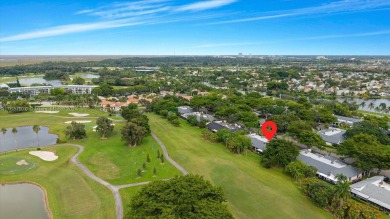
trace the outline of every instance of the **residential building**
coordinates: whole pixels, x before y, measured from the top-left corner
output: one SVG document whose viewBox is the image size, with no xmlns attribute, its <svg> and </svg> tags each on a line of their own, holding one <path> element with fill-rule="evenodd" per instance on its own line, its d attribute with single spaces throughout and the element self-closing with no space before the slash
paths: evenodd
<svg viewBox="0 0 390 219">
<path fill-rule="evenodd" d="M 233 124 L 225 122 L 226 121 L 215 121 L 208 123 L 207 126 L 210 131 L 215 132 L 220 131 L 218 130 L 226 129 L 232 132 L 239 131 L 239 130 L 243 130 L 244 128 L 243 126 L 236 123 Z"/>
<path fill-rule="evenodd" d="M 335 128 L 328 128 L 330 129 L 322 130 L 318 131 L 317 134 L 325 141 L 327 145 L 337 145 L 344 141 L 345 139 L 343 135 L 344 135 L 346 131 L 341 129 Z"/>
<path fill-rule="evenodd" d="M 333 123 L 333 125 L 337 125 L 338 126 L 342 123 L 349 124 L 347 125 L 352 126 L 355 124 L 353 123 L 361 122 L 364 120 L 359 118 L 354 118 L 342 116 L 335 115 L 335 116 L 338 120 L 338 121 Z"/>
<path fill-rule="evenodd" d="M 251 143 L 254 150 L 256 150 L 256 152 L 261 153 L 265 150 L 266 146 L 266 145 L 268 142 L 268 140 L 263 136 L 261 136 L 255 133 L 251 134 L 248 134 L 247 137 L 251 139 Z"/>
<path fill-rule="evenodd" d="M 315 167 L 317 170 L 317 176 L 320 178 L 332 183 L 337 183 L 338 180 L 336 175 L 341 174 L 347 177 L 348 181 L 355 181 L 363 177 L 363 171 L 361 171 L 357 168 L 346 164 L 341 161 L 329 156 L 325 156 L 320 154 L 312 153 L 308 150 L 301 150 L 299 155 L 298 155 L 297 159 L 300 160 L 307 165 Z"/>
<path fill-rule="evenodd" d="M 215 120 L 215 117 L 211 116 L 213 115 L 206 114 L 199 112 L 192 112 L 190 113 L 185 113 L 181 115 L 182 117 L 186 119 L 190 116 L 195 116 L 198 121 L 205 120 L 207 120 L 211 122 Z"/>
<path fill-rule="evenodd" d="M 350 184 L 351 192 L 353 195 L 374 205 L 387 212 L 390 212 L 390 184 L 387 182 L 385 182 L 385 176 L 375 176 L 359 182 L 351 185 Z"/>
<path fill-rule="evenodd" d="M 187 106 L 181 106 L 179 107 L 178 108 L 178 113 L 181 115 L 189 113 L 193 113 L 194 111 L 191 107 Z"/>
<path fill-rule="evenodd" d="M 50 86 L 35 86 L 33 87 L 20 87 L 10 88 L 7 90 L 11 93 L 26 93 L 32 95 L 38 95 L 44 93 L 50 93 L 51 90 L 56 87 Z M 71 92 L 73 94 L 81 95 L 82 94 L 91 94 L 93 89 L 94 88 L 98 86 L 88 85 L 61 85 L 63 86 L 58 86 L 60 87 Z"/>
</svg>

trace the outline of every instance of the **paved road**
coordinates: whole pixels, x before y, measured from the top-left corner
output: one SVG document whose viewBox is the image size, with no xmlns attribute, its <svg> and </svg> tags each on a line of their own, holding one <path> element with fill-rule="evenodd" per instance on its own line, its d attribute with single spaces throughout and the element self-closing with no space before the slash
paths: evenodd
<svg viewBox="0 0 390 219">
<path fill-rule="evenodd" d="M 177 163 L 172 159 L 169 156 L 167 150 L 165 146 L 157 136 L 153 133 L 151 133 L 152 137 L 155 139 L 162 149 L 163 151 L 163 153 L 166 159 L 173 165 L 183 173 L 183 175 L 187 175 L 188 173 L 182 166 Z"/>
</svg>

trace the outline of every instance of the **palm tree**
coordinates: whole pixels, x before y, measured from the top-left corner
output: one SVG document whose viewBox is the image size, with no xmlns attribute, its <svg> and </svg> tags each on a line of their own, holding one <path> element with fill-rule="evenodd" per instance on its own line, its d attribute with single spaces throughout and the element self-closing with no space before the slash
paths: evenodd
<svg viewBox="0 0 390 219">
<path fill-rule="evenodd" d="M 380 112 L 382 110 L 377 106 L 373 109 L 377 112 Z"/>
<path fill-rule="evenodd" d="M 368 104 L 368 108 L 372 110 L 373 108 L 374 110 L 375 106 L 373 102 L 370 102 L 369 106 Z"/>
<path fill-rule="evenodd" d="M 385 111 L 386 108 L 387 110 L 387 106 L 385 102 L 384 104 L 383 102 L 379 104 L 379 107 L 381 111 Z"/>
<path fill-rule="evenodd" d="M 14 136 L 15 148 L 17 148 L 17 144 L 16 133 L 18 132 L 16 128 L 14 128 L 16 127 L 12 128 L 12 132 Z"/>
<path fill-rule="evenodd" d="M 38 133 L 40 130 L 40 126 L 38 125 L 34 125 L 32 128 L 34 132 L 35 132 L 37 136 L 37 140 L 38 146 L 40 145 L 39 142 L 39 137 Z"/>
<path fill-rule="evenodd" d="M 335 190 L 333 194 L 333 198 L 332 202 L 334 205 L 334 209 L 340 209 L 349 198 L 350 200 L 351 195 L 350 190 L 350 184 L 347 178 L 347 177 L 342 174 L 337 174 L 336 176 L 337 182 Z"/>
<path fill-rule="evenodd" d="M 5 135 L 7 132 L 8 131 L 4 128 L 1 129 L 1 130 L 3 137 L 3 146 L 5 149 Z"/>
<path fill-rule="evenodd" d="M 360 107 L 363 108 L 366 106 L 366 102 L 364 101 L 360 103 Z"/>
</svg>

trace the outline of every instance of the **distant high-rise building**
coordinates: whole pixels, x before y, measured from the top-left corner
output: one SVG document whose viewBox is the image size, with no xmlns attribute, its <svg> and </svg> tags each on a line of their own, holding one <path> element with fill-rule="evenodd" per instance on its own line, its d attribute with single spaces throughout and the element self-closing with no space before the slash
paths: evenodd
<svg viewBox="0 0 390 219">
<path fill-rule="evenodd" d="M 244 54 L 242 53 L 237 54 L 240 56 L 241 56 Z"/>
</svg>

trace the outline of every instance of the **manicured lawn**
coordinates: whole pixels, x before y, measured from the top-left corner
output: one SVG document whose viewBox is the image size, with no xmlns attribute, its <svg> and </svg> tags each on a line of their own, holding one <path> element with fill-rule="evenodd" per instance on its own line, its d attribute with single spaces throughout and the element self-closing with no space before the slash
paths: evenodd
<svg viewBox="0 0 390 219">
<path fill-rule="evenodd" d="M 133 187 L 125 188 L 120 190 L 120 194 L 122 198 L 123 207 L 124 211 L 124 216 L 129 210 L 129 204 L 132 198 L 141 190 L 143 186 L 136 186 L 138 187 Z"/>
<path fill-rule="evenodd" d="M 122 118 L 113 116 L 115 127 L 113 135 L 105 140 L 101 140 L 99 134 L 92 131 L 92 127 L 96 125 L 96 118 L 90 117 L 105 116 L 109 115 L 97 109 L 76 109 L 74 112 L 91 114 L 89 117 L 74 117 L 68 114 L 70 111 L 61 111 L 57 114 L 50 114 L 30 112 L 15 114 L 10 114 L 0 110 L 0 128 L 4 127 L 7 128 L 20 126 L 33 125 L 49 126 L 51 133 L 58 134 L 61 140 L 68 142 L 82 145 L 85 149 L 79 158 L 81 162 L 87 166 L 95 175 L 115 185 L 125 184 L 170 178 L 182 174 L 173 166 L 167 162 L 162 165 L 157 158 L 157 150 L 161 151 L 160 147 L 151 136 L 146 137 L 141 145 L 134 147 L 128 147 L 125 142 L 121 141 L 121 137 L 120 130 L 125 123 Z M 87 138 L 82 140 L 72 140 L 66 139 L 63 132 L 68 124 L 64 122 L 73 120 L 89 120 L 93 122 L 84 124 L 87 132 Z M 137 170 L 142 167 L 145 161 L 148 153 L 152 161 L 146 166 L 141 178 L 137 178 Z M 153 175 L 153 168 L 157 168 L 157 174 L 155 178 Z"/>
<path fill-rule="evenodd" d="M 28 150 L 10 153 L 5 155 L 0 155 L 0 165 L 6 166 L 15 165 L 15 163 L 10 163 L 11 160 L 25 159 L 28 163 L 31 159 L 38 167 L 21 173 L 9 174 L 0 174 L 0 182 L 10 182 L 27 181 L 34 182 L 44 187 L 48 194 L 49 206 L 55 218 L 115 218 L 115 208 L 113 195 L 110 190 L 87 177 L 79 168 L 69 161 L 70 157 L 74 155 L 79 150 L 75 147 L 66 146 L 60 147 L 48 147 L 48 149 L 56 150 L 56 154 L 59 156 L 58 160 L 51 162 L 47 162 L 28 154 Z"/>
<path fill-rule="evenodd" d="M 136 147 L 128 147 L 125 142 L 121 141 L 121 137 L 120 130 L 124 123 L 116 123 L 115 130 L 112 136 L 105 140 L 101 140 L 98 134 L 91 131 L 87 134 L 89 138 L 73 142 L 85 146 L 85 151 L 80 156 L 80 160 L 93 172 L 99 177 L 115 185 L 127 184 L 131 183 L 149 181 L 160 179 L 172 178 L 176 175 L 182 175 L 175 167 L 165 160 L 163 165 L 157 157 L 157 150 L 162 154 L 161 148 L 151 136 L 147 136 L 143 141 L 142 144 Z M 146 170 L 142 173 L 142 177 L 138 179 L 137 170 L 142 168 L 144 162 L 146 162 L 147 154 L 149 154 L 151 161 L 150 163 L 146 163 Z M 157 175 L 153 177 L 153 168 L 157 169 Z"/>
<path fill-rule="evenodd" d="M 231 153 L 221 144 L 213 144 L 202 139 L 200 129 L 192 127 L 182 120 L 180 127 L 175 127 L 169 124 L 166 120 L 155 114 L 148 114 L 152 130 L 165 144 L 171 157 L 189 171 L 190 173 L 199 174 L 210 180 L 216 185 L 222 187 L 226 195 L 228 202 L 228 207 L 236 218 L 331 218 L 330 214 L 324 210 L 315 206 L 308 198 L 303 195 L 296 184 L 286 175 L 281 170 L 275 169 L 269 170 L 260 166 L 259 161 L 260 159 L 258 155 L 251 153 L 247 155 L 235 155 Z"/>
</svg>

